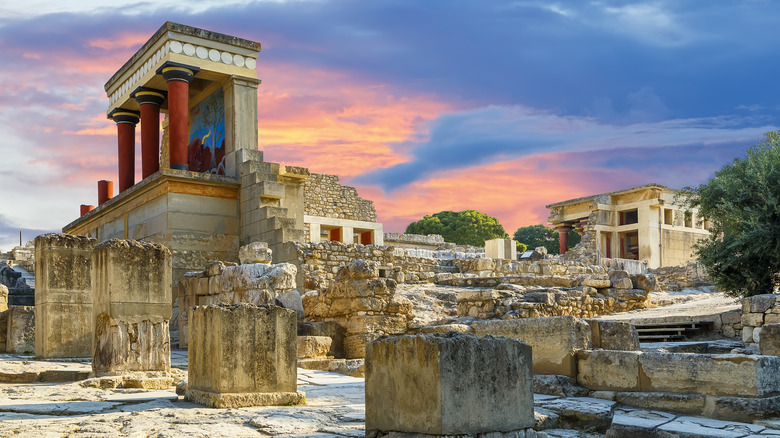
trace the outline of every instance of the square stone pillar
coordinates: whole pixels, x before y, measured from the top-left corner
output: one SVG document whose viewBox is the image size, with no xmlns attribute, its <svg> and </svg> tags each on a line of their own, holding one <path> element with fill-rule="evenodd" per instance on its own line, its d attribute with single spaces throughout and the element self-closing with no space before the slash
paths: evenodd
<svg viewBox="0 0 780 438">
<path fill-rule="evenodd" d="M 5 352 L 17 354 L 33 354 L 35 350 L 35 311 L 34 306 L 18 306 L 12 305 L 5 312 L 7 320 L 7 327 L 1 327 L 6 331 L 6 348 Z"/>
<path fill-rule="evenodd" d="M 493 239 L 485 242 L 486 258 L 510 260 L 517 260 L 517 248 L 514 240 L 510 239 Z"/>
<path fill-rule="evenodd" d="M 92 251 L 97 244 L 96 240 L 88 237 L 63 234 L 45 234 L 35 237 L 35 276 L 36 280 L 35 295 L 35 354 L 41 358 L 76 357 L 91 357 L 93 329 L 93 310 L 91 281 Z"/>
<path fill-rule="evenodd" d="M 519 340 L 492 337 L 478 338 L 472 335 L 455 332 L 436 334 L 381 338 L 367 345 L 365 367 L 366 437 L 379 432 L 388 433 L 393 432 L 436 435 L 454 435 L 520 431 L 534 426 L 531 360 L 531 347 Z"/>
<path fill-rule="evenodd" d="M 298 404 L 303 400 L 303 393 L 297 391 L 297 318 L 294 311 L 275 306 L 257 306 L 246 302 L 233 305 L 213 305 L 196 307 L 190 316 L 189 327 L 188 382 L 187 399 L 210 407 L 221 408 L 232 408 L 246 406 L 281 405 Z"/>
<path fill-rule="evenodd" d="M 92 368 L 97 375 L 115 375 L 138 371 L 157 371 L 168 372 L 170 368 L 170 346 L 169 323 L 172 314 L 171 295 L 171 282 L 172 268 L 170 251 L 162 245 L 137 241 L 112 239 L 97 246 L 93 252 L 92 271 L 94 330 L 92 349 Z"/>
<path fill-rule="evenodd" d="M 246 77 L 231 76 L 223 87 L 225 99 L 225 155 L 229 154 L 243 148 L 258 150 L 258 124 L 257 111 L 258 99 L 257 94 L 260 81 Z"/>
</svg>

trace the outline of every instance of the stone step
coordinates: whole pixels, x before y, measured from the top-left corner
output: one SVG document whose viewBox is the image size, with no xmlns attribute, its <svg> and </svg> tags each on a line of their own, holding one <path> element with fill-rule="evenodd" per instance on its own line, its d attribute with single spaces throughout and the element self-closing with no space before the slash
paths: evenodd
<svg viewBox="0 0 780 438">
<path fill-rule="evenodd" d="M 280 243 L 291 241 L 302 241 L 304 237 L 304 231 L 300 230 L 288 228 L 281 228 L 262 233 L 259 235 L 257 240 L 260 241 L 266 242 L 270 245 Z"/>
<path fill-rule="evenodd" d="M 260 221 L 261 227 L 267 230 L 286 229 L 295 229 L 295 219 L 291 218 L 276 216 L 274 216 Z"/>
<path fill-rule="evenodd" d="M 710 330 L 712 327 L 712 323 L 707 321 L 688 321 L 679 323 L 670 322 L 646 323 L 634 324 L 638 334 L 640 342 L 654 342 L 663 341 L 667 342 L 684 341 L 690 336 L 698 335 Z"/>
<path fill-rule="evenodd" d="M 262 221 L 274 217 L 280 217 L 287 218 L 289 210 L 287 208 L 274 206 L 264 206 L 252 212 L 251 222 Z"/>
</svg>

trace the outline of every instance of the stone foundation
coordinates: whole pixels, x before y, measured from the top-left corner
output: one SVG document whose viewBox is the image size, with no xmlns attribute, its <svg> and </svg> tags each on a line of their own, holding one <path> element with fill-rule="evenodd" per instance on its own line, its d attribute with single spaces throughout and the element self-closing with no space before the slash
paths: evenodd
<svg viewBox="0 0 780 438">
<path fill-rule="evenodd" d="M 222 408 L 232 408 L 246 406 L 298 404 L 304 399 L 303 393 L 297 391 L 296 345 L 296 316 L 294 311 L 275 306 L 257 306 L 250 304 L 243 303 L 230 306 L 226 305 L 197 306 L 192 313 L 189 358 L 187 399 L 209 407 Z"/>
<path fill-rule="evenodd" d="M 381 436 L 391 432 L 400 434 L 455 435 L 519 431 L 534 426 L 531 361 L 531 347 L 514 339 L 488 337 L 482 338 L 455 332 L 444 334 L 384 337 L 368 345 L 366 357 L 366 436 Z"/>
</svg>

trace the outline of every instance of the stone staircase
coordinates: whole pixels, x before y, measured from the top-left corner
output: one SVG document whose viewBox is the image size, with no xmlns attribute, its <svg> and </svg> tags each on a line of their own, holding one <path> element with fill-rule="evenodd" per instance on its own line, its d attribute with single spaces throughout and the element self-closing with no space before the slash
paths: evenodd
<svg viewBox="0 0 780 438">
<path fill-rule="evenodd" d="M 643 323 L 633 324 L 637 331 L 640 342 L 680 342 L 689 340 L 690 337 L 695 337 L 703 334 L 711 330 L 713 323 L 709 321 L 685 321 L 677 322 L 669 321 L 667 322 Z"/>
</svg>

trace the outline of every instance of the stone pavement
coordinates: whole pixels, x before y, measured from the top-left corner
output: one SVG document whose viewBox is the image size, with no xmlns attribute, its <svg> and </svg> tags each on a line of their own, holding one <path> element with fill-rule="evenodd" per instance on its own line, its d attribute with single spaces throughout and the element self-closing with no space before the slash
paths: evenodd
<svg viewBox="0 0 780 438">
<path fill-rule="evenodd" d="M 49 381 L 45 376 L 59 376 L 59 380 L 71 380 L 90 368 L 87 361 L 36 361 L 29 357 L 1 354 L 0 359 L 0 436 L 27 437 L 172 437 L 187 436 L 210 437 L 364 437 L 364 379 L 321 371 L 298 369 L 298 386 L 306 395 L 306 404 L 301 406 L 228 409 L 209 409 L 183 400 L 174 390 L 154 391 L 135 389 L 101 389 L 81 386 L 78 382 Z M 554 438 L 633 437 L 676 437 L 693 438 L 716 437 L 759 437 L 780 436 L 780 420 L 763 420 L 753 424 L 721 421 L 621 406 L 612 401 L 586 397 L 562 397 L 535 394 L 536 429 Z M 172 366 L 186 369 L 186 350 L 173 350 Z M 41 378 L 32 383 L 8 383 L 13 377 L 35 373 Z"/>
</svg>

